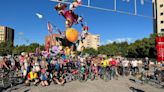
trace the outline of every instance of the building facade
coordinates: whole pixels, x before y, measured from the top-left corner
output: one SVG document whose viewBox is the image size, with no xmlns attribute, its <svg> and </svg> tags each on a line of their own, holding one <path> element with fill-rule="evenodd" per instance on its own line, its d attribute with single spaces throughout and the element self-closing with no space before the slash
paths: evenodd
<svg viewBox="0 0 164 92">
<path fill-rule="evenodd" d="M 3 42 L 12 42 L 14 45 L 14 29 L 8 27 L 2 26 L 0 26 L 0 43 Z"/>
<path fill-rule="evenodd" d="M 53 35 L 49 35 L 45 37 L 45 46 L 50 45 L 50 48 L 52 46 L 56 46 L 57 44 L 56 37 L 59 37 L 60 39 L 60 35 L 58 34 L 51 34 Z"/>
<path fill-rule="evenodd" d="M 100 44 L 100 35 L 94 35 L 89 33 L 86 37 L 83 43 L 84 48 L 95 48 L 93 49 L 97 50 Z"/>
<path fill-rule="evenodd" d="M 153 0 L 153 7 L 154 5 L 153 9 L 154 7 L 153 12 L 155 14 L 153 14 L 155 18 L 154 21 L 154 33 L 161 34 L 163 34 L 164 32 L 164 0 Z"/>
<path fill-rule="evenodd" d="M 159 61 L 159 62 L 164 60 L 164 0 L 153 0 L 153 11 L 154 15 L 153 13 L 154 17 L 154 33 L 157 33 L 158 35 L 156 38 L 156 43 L 157 57 L 157 61 Z"/>
</svg>

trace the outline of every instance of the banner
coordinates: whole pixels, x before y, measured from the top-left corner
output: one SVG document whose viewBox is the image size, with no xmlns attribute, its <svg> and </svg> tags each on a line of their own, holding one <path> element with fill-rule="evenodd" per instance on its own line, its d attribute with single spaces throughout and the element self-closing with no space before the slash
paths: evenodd
<svg viewBox="0 0 164 92">
<path fill-rule="evenodd" d="M 156 42 L 157 56 L 157 61 L 160 61 L 158 62 L 163 61 L 164 61 L 164 37 L 156 37 Z"/>
<path fill-rule="evenodd" d="M 48 31 L 52 34 L 53 30 L 53 27 L 51 23 L 49 21 L 47 24 Z"/>
</svg>

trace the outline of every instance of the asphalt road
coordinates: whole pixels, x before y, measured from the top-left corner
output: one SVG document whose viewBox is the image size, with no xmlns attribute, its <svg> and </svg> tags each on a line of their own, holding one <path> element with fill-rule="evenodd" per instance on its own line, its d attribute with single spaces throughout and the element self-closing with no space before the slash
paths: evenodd
<svg viewBox="0 0 164 92">
<path fill-rule="evenodd" d="M 66 83 L 64 86 L 56 85 L 52 83 L 50 84 L 52 85 L 45 87 L 40 86 L 42 85 L 36 86 L 32 86 L 28 87 L 21 85 L 15 87 L 11 92 L 133 92 L 131 89 L 130 91 L 130 87 L 133 87 L 139 91 L 134 91 L 136 92 L 164 92 L 164 89 L 157 88 L 150 85 L 144 84 L 144 85 L 139 83 L 135 83 L 128 80 L 130 79 L 126 77 L 121 77 L 117 80 L 114 80 L 116 79 L 106 82 L 100 79 L 98 80 L 90 81 L 90 80 L 86 82 L 82 83 L 78 81 L 74 81 L 69 83 Z"/>
</svg>

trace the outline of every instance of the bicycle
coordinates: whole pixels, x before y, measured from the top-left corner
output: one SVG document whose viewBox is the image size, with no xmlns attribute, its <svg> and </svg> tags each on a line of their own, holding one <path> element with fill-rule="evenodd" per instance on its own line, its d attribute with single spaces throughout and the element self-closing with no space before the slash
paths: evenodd
<svg viewBox="0 0 164 92">
<path fill-rule="evenodd" d="M 106 67 L 103 67 L 100 71 L 100 78 L 106 82 L 109 80 L 110 72 L 111 71 L 108 71 Z"/>
<path fill-rule="evenodd" d="M 79 76 L 79 70 L 75 69 L 71 71 L 71 72 L 73 79 L 74 80 L 80 79 L 78 78 Z"/>
<path fill-rule="evenodd" d="M 94 72 L 90 72 L 88 76 L 88 80 L 89 78 L 92 82 L 96 77 L 96 76 Z"/>
<path fill-rule="evenodd" d="M 72 81 L 73 79 L 73 75 L 68 71 L 70 70 L 71 72 L 71 69 L 67 70 L 68 69 L 65 69 L 63 75 L 62 73 L 62 78 L 64 78 L 66 82 L 67 83 Z"/>
<path fill-rule="evenodd" d="M 163 76 L 164 77 L 162 74 L 162 71 L 157 69 L 155 69 L 154 74 L 150 76 L 148 81 L 150 85 L 150 82 L 152 86 L 154 86 L 162 88 L 164 85 L 163 86 L 164 80 Z"/>
<path fill-rule="evenodd" d="M 18 72 L 11 70 L 1 70 L 0 73 L 1 77 L 0 75 L 0 87 L 5 88 L 11 87 L 11 88 L 16 85 L 21 84 L 25 81 L 24 80 L 20 75 L 19 77 L 20 73 L 19 75 L 20 72 Z"/>
<path fill-rule="evenodd" d="M 73 79 L 73 75 L 70 73 L 64 73 L 62 76 L 62 78 L 64 78 L 66 82 L 67 83 L 72 81 Z"/>
<path fill-rule="evenodd" d="M 142 69 L 141 75 L 139 79 L 140 81 L 141 79 L 143 85 L 145 83 L 150 85 L 153 86 L 160 88 L 162 88 L 163 84 L 162 86 L 162 83 L 163 82 L 164 82 L 164 81 L 163 81 L 162 80 L 161 72 L 155 69 L 154 74 L 150 76 L 146 76 L 145 71 L 146 70 Z"/>
<path fill-rule="evenodd" d="M 87 75 L 85 69 L 85 67 L 83 65 L 81 68 L 80 66 L 79 76 L 78 74 L 79 77 L 78 78 L 80 82 L 84 82 L 87 81 Z"/>
</svg>

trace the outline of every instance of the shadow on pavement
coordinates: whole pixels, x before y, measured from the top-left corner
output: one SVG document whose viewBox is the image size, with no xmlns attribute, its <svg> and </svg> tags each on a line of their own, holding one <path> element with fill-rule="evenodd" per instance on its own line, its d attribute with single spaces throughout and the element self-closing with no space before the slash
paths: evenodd
<svg viewBox="0 0 164 92">
<path fill-rule="evenodd" d="M 30 89 L 28 89 L 23 92 L 30 92 Z"/>
<path fill-rule="evenodd" d="M 138 89 L 137 89 L 133 87 L 129 87 L 130 90 L 132 90 L 132 92 L 145 92 L 145 91 Z"/>
</svg>

